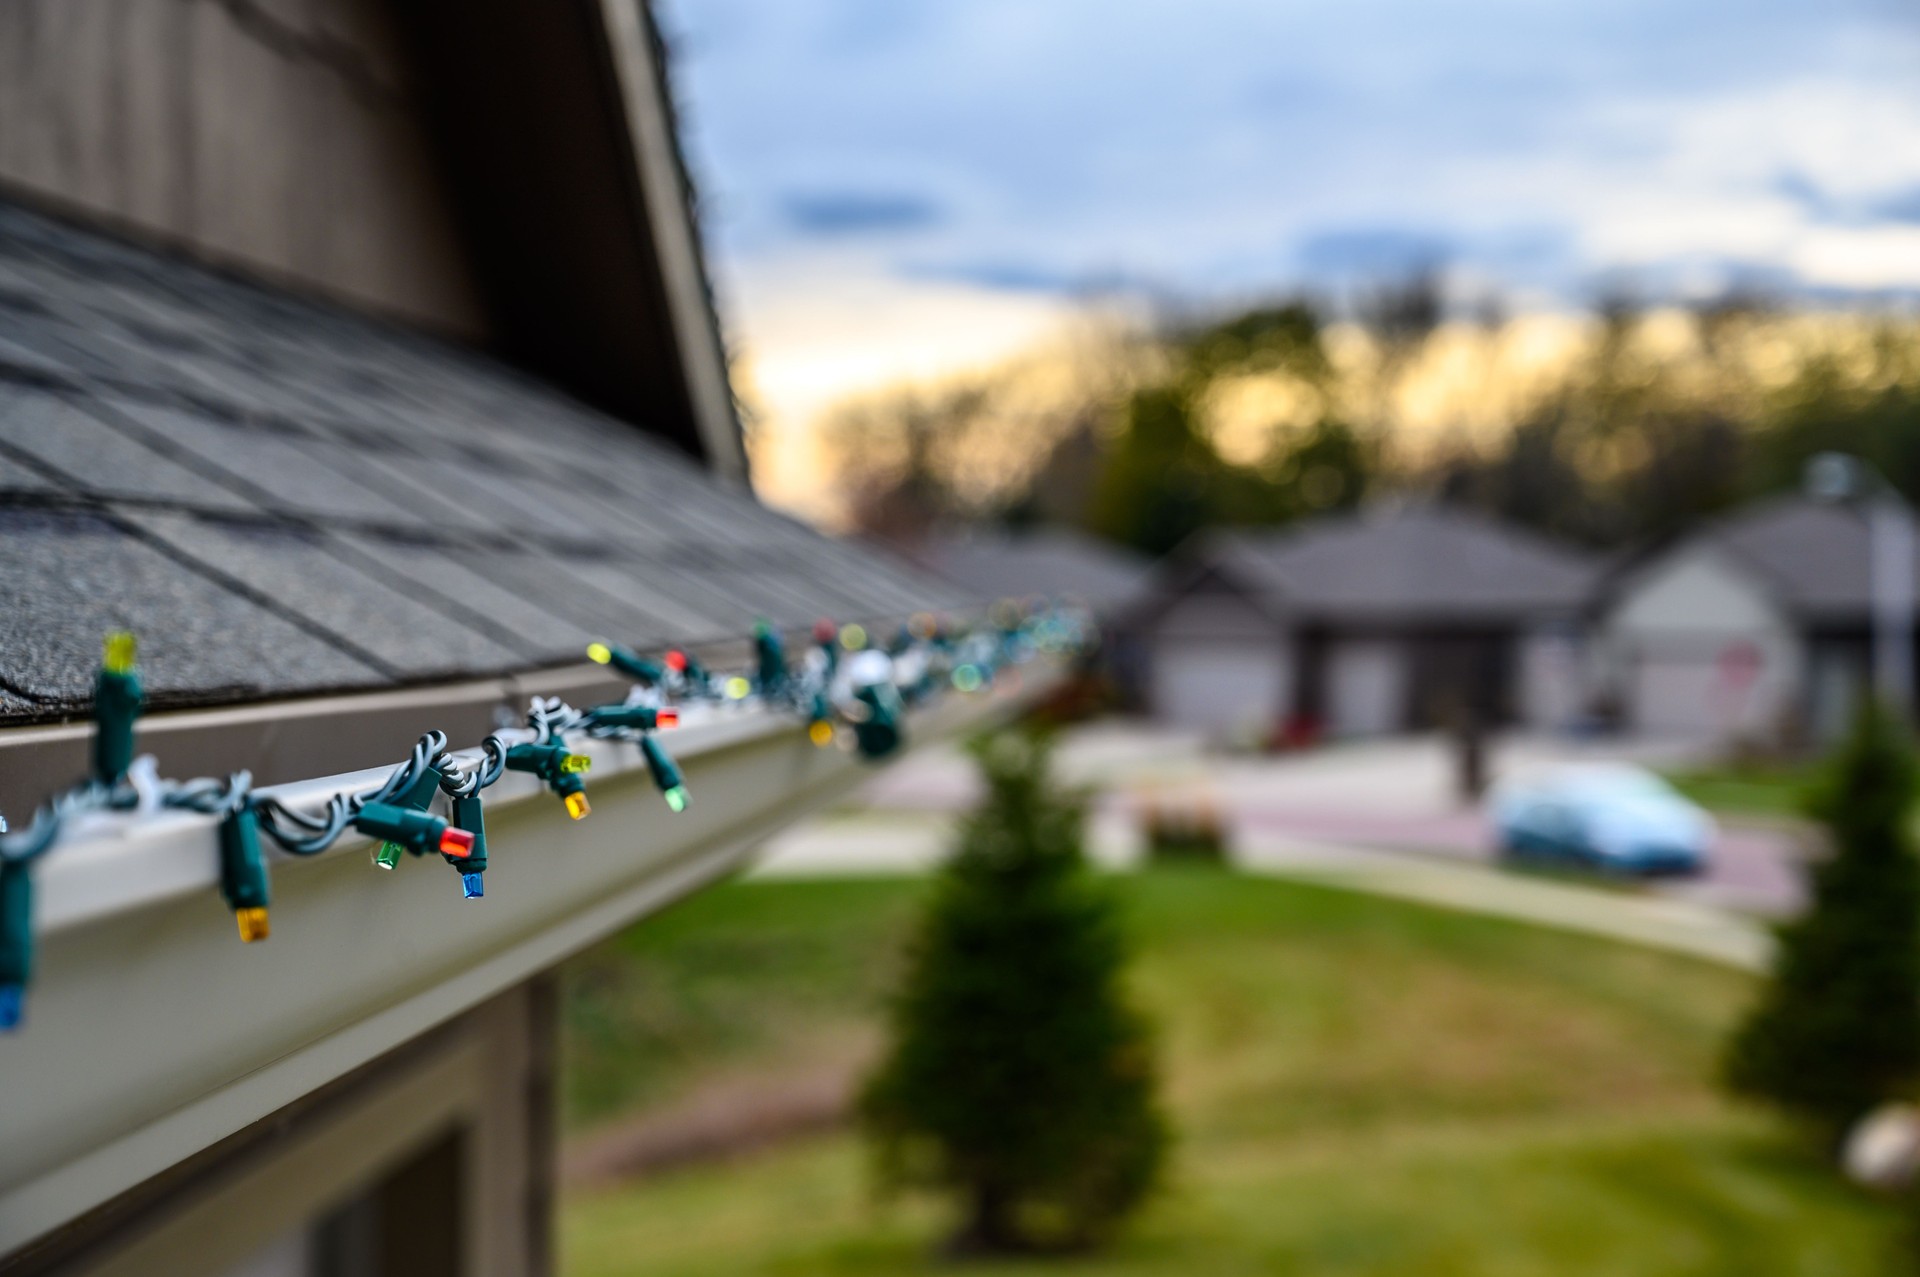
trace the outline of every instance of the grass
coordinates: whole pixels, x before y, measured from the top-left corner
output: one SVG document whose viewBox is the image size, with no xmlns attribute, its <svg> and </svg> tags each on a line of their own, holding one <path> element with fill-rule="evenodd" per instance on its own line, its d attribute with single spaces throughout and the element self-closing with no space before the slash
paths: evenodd
<svg viewBox="0 0 1920 1277">
<path fill-rule="evenodd" d="M 1117 881 L 1140 952 L 1134 988 L 1161 1026 L 1167 1097 L 1180 1138 L 1169 1189 L 1108 1254 L 1045 1270 L 1087 1274 L 1514 1275 L 1811 1274 L 1885 1271 L 1896 1223 L 1889 1208 L 1846 1188 L 1811 1151 L 1756 1116 L 1728 1108 L 1708 1084 L 1717 1043 L 1752 991 L 1745 976 L 1668 955 L 1325 889 L 1194 869 L 1160 869 Z M 601 994 L 570 999 L 576 1113 L 605 1112 L 676 1093 L 711 1069 L 778 1071 L 858 1029 L 872 1042 L 872 1013 L 922 886 L 911 882 L 801 882 L 732 884 L 636 929 L 583 970 L 645 966 L 626 988 L 645 1030 L 604 1032 L 619 1007 Z M 876 1203 L 855 1137 L 842 1133 L 568 1199 L 563 1214 L 564 1271 L 571 1277 L 629 1274 L 889 1274 L 940 1270 L 932 1249 L 948 1223 L 937 1202 Z M 650 1042 L 637 1082 L 611 1082 L 636 1062 L 617 1042 Z M 1010 1263 L 991 1270 L 1009 1275 L 1044 1269 Z"/>
<path fill-rule="evenodd" d="M 874 1010 L 883 1000 L 892 971 L 884 956 L 897 953 L 911 923 L 921 885 L 911 880 L 876 880 L 821 883 L 734 883 L 709 891 L 629 930 L 571 963 L 567 970 L 562 1108 L 567 1128 L 576 1131 L 617 1114 L 668 1104 L 714 1076 L 841 1055 L 878 1039 Z"/>
<path fill-rule="evenodd" d="M 1727 814 L 1804 819 L 1804 801 L 1814 770 L 1807 765 L 1744 763 L 1666 772 L 1666 779 L 1684 795 L 1712 811 Z"/>
</svg>

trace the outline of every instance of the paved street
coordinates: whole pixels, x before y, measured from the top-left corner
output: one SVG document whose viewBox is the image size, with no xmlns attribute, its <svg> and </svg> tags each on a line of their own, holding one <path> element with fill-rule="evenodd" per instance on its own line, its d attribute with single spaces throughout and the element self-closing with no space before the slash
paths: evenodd
<svg viewBox="0 0 1920 1277">
<path fill-rule="evenodd" d="M 1062 743 L 1057 764 L 1062 779 L 1097 791 L 1090 822 L 1091 852 L 1101 862 L 1121 867 L 1138 857 L 1138 814 L 1155 803 L 1210 804 L 1231 828 L 1236 856 L 1250 867 L 1336 869 L 1424 861 L 1485 863 L 1493 859 L 1493 842 L 1481 810 L 1457 802 L 1447 744 L 1436 736 L 1340 745 L 1289 757 L 1225 757 L 1204 753 L 1195 739 L 1129 724 L 1099 724 L 1072 734 Z M 949 845 L 953 816 L 973 801 L 977 790 L 969 762 L 958 748 L 941 746 L 878 774 L 852 802 L 773 841 L 760 872 L 783 874 L 829 872 L 912 872 L 935 864 Z M 1723 830 L 1711 870 L 1699 879 L 1657 882 L 1648 890 L 1690 903 L 1761 914 L 1789 912 L 1800 899 L 1799 852 L 1793 832 L 1777 827 L 1734 825 Z M 1674 760 L 1673 752 L 1517 737 L 1497 744 L 1490 759 L 1494 778 L 1517 776 L 1571 761 L 1628 758 L 1653 763 Z"/>
</svg>

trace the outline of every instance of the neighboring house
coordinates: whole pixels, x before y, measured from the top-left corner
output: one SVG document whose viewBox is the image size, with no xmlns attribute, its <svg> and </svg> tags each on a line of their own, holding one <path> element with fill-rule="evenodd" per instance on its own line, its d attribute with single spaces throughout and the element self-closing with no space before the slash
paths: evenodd
<svg viewBox="0 0 1920 1277">
<path fill-rule="evenodd" d="M 910 557 L 980 600 L 1035 597 L 1077 602 L 1104 616 L 1113 616 L 1135 604 L 1147 587 L 1151 562 L 1113 544 L 1067 528 L 1047 527 L 1018 532 L 978 529 L 963 533 L 934 536 L 908 551 Z"/>
<path fill-rule="evenodd" d="M 1119 706 L 1133 710 L 1145 703 L 1146 657 L 1136 633 L 1114 623 L 1140 604 L 1149 586 L 1151 562 L 1109 542 L 1069 528 L 1053 526 L 1018 532 L 983 530 L 930 537 L 909 551 L 910 557 L 982 603 L 1004 598 L 1039 598 L 1082 605 L 1107 624 L 1098 664 Z"/>
<path fill-rule="evenodd" d="M 1783 743 L 1830 739 L 1839 733 L 1867 676 L 1871 653 L 1869 536 L 1865 521 L 1852 510 L 1792 496 L 1742 511 L 1635 559 L 1611 576 L 1600 597 L 1598 634 L 1601 675 L 1627 730 L 1637 734 L 1723 742 Z"/>
<path fill-rule="evenodd" d="M 1234 533 L 1203 536 L 1172 555 L 1146 601 L 1125 621 L 1149 651 L 1151 704 L 1156 717 L 1220 737 L 1265 738 L 1281 732 L 1361 736 L 1444 725 L 1471 711 L 1481 722 L 1551 726 L 1568 722 L 1580 710 L 1580 618 L 1597 570 L 1590 558 L 1530 533 L 1445 507 L 1416 505 L 1322 518 L 1271 534 Z"/>
<path fill-rule="evenodd" d="M 303 4 L 25 0 L 0 9 L 0 185 L 0 806 L 18 822 L 48 792 L 86 773 L 92 682 L 105 632 L 136 630 L 152 709 L 138 741 L 171 777 L 238 770 L 312 798 L 367 783 L 431 727 L 475 745 L 501 708 L 546 693 L 589 706 L 625 691 L 581 654 L 594 637 L 738 661 L 755 618 L 801 628 L 822 613 L 889 629 L 917 609 L 964 607 L 963 593 L 878 555 L 821 537 L 753 502 L 646 9 L 622 0 L 310 0 Z M 12 1274 L 517 1277 L 550 1272 L 555 963 L 631 920 L 736 868 L 766 833 L 853 784 L 859 765 L 778 716 L 751 709 L 694 716 L 671 737 L 695 801 L 669 814 L 630 745 L 594 743 L 593 815 L 576 823 L 525 775 L 490 789 L 486 898 L 462 900 L 457 877 L 430 859 L 372 872 L 360 837 L 311 860 L 272 859 L 272 938 L 243 945 L 217 891 L 214 821 L 189 814 L 94 820 L 36 864 L 38 965 L 23 1029 L 0 1037 L 0 1266 Z M 929 729 L 986 712 L 949 703 Z"/>
</svg>

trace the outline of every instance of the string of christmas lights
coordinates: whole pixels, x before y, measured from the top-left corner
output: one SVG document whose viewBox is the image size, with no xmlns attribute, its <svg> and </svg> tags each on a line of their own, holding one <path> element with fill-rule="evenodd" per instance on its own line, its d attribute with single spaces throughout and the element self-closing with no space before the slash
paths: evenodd
<svg viewBox="0 0 1920 1277">
<path fill-rule="evenodd" d="M 568 747 L 568 734 L 635 744 L 669 811 L 684 812 L 692 801 L 685 779 L 655 733 L 679 726 L 682 706 L 761 706 L 802 718 L 814 746 L 843 742 L 868 761 L 882 759 L 901 747 L 906 710 L 947 689 L 969 694 L 990 686 L 1000 671 L 1040 653 L 1067 654 L 1082 649 L 1091 633 L 1086 617 L 1073 611 L 1028 609 L 1003 601 L 988 624 L 955 634 L 929 614 L 916 615 L 885 647 L 873 645 L 864 627 L 820 621 L 799 663 L 789 663 L 779 631 L 763 621 L 754 628 L 752 664 L 746 672 L 720 676 L 680 649 L 654 660 L 612 643 L 594 642 L 586 655 L 631 681 L 626 700 L 579 711 L 558 698 L 533 698 L 521 724 L 500 727 L 464 756 L 453 753 L 443 731 L 428 731 L 380 785 L 330 796 L 317 810 L 303 810 L 253 788 L 250 772 L 176 782 L 159 776 L 153 757 L 135 755 L 135 727 L 143 700 L 132 634 L 109 636 L 96 685 L 91 775 L 42 803 L 25 829 L 11 830 L 0 816 L 0 1032 L 20 1025 L 34 962 L 32 867 L 57 846 L 64 827 L 86 813 L 182 810 L 218 817 L 219 887 L 244 943 L 268 939 L 270 892 L 262 835 L 290 856 L 314 856 L 331 848 L 349 829 L 374 840 L 373 865 L 391 871 L 407 856 L 438 855 L 459 872 L 464 896 L 482 899 L 488 858 L 482 793 L 509 771 L 531 774 L 559 798 L 574 821 L 590 815 L 585 778 L 592 760 Z M 443 794 L 446 815 L 430 810 Z"/>
</svg>

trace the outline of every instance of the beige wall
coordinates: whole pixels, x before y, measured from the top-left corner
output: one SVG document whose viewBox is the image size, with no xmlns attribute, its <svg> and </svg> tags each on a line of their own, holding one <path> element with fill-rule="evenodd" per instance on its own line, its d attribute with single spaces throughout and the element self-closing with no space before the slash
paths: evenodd
<svg viewBox="0 0 1920 1277">
<path fill-rule="evenodd" d="M 1158 619 L 1150 632 L 1151 702 L 1154 713 L 1161 721 L 1200 732 L 1213 739 L 1246 743 L 1267 738 L 1291 710 L 1294 698 L 1292 649 L 1285 629 L 1238 594 L 1203 589 L 1176 600 Z"/>
<path fill-rule="evenodd" d="M 407 95 L 396 39 L 379 0 L 7 0 L 0 4 L 0 183 L 189 247 L 205 259 L 236 265 L 450 331 L 477 336 L 484 327 L 477 292 L 456 248 L 449 205 L 428 160 L 425 139 Z"/>
</svg>

